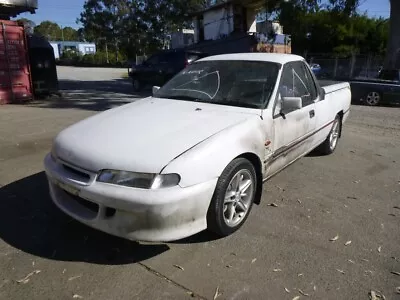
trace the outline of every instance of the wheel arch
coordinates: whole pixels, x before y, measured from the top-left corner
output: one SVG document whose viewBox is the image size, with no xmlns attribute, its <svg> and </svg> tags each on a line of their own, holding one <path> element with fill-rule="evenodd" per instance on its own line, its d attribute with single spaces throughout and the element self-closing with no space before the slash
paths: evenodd
<svg viewBox="0 0 400 300">
<path fill-rule="evenodd" d="M 244 158 L 248 160 L 254 166 L 256 173 L 257 187 L 255 196 L 254 200 L 254 204 L 260 205 L 262 193 L 263 185 L 262 164 L 260 159 L 256 154 L 249 152 L 247 152 L 242 154 L 235 158 Z"/>
</svg>

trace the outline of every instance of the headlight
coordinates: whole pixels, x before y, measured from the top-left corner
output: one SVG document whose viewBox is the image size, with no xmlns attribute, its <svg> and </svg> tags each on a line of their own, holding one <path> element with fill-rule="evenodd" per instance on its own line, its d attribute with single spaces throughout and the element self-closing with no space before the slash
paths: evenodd
<svg viewBox="0 0 400 300">
<path fill-rule="evenodd" d="M 163 175 L 144 173 L 139 173 L 123 171 L 107 170 L 102 170 L 97 179 L 97 181 L 100 182 L 118 185 L 136 188 L 149 189 L 154 189 L 165 188 L 175 186 L 179 184 L 180 180 L 180 176 L 177 174 L 167 174 Z"/>
</svg>

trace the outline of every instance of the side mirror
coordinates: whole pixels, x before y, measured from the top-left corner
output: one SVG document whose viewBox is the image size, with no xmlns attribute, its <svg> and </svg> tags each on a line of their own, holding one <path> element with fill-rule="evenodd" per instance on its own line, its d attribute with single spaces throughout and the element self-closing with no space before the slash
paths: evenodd
<svg viewBox="0 0 400 300">
<path fill-rule="evenodd" d="M 160 88 L 159 86 L 153 86 L 152 88 L 152 92 L 153 96 L 157 93 Z"/>
<path fill-rule="evenodd" d="M 302 108 L 302 98 L 300 97 L 283 97 L 282 100 L 282 113 L 289 112 Z"/>
<path fill-rule="evenodd" d="M 325 90 L 322 88 L 320 88 L 320 92 L 319 95 L 320 93 L 319 97 L 320 95 L 320 100 L 325 100 Z"/>
</svg>

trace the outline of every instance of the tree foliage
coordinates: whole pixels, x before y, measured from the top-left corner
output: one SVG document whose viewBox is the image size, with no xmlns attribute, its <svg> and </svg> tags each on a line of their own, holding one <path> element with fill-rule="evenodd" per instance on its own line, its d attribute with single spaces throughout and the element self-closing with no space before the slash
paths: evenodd
<svg viewBox="0 0 400 300">
<path fill-rule="evenodd" d="M 76 41 L 80 40 L 79 37 L 78 31 L 71 27 L 68 27 L 62 28 L 56 23 L 49 21 L 42 21 L 38 26 L 34 27 L 34 32 L 41 35 L 45 37 L 49 40 L 54 40 L 52 41 L 59 40 L 72 41 Z"/>
<path fill-rule="evenodd" d="M 285 32 L 291 34 L 292 44 L 292 51 L 301 54 L 305 52 L 322 53 L 335 53 L 340 56 L 347 56 L 351 54 L 376 54 L 383 55 L 386 47 L 388 30 L 388 24 L 387 20 L 383 19 L 370 18 L 366 15 L 361 15 L 356 12 L 359 2 L 355 0 L 329 0 L 328 4 L 315 0 L 299 0 L 281 4 L 278 16 L 280 23 L 284 26 Z"/>
</svg>

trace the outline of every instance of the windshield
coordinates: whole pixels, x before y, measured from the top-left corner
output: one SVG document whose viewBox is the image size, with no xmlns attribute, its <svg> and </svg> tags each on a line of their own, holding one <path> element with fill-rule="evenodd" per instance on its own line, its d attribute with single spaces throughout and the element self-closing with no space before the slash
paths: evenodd
<svg viewBox="0 0 400 300">
<path fill-rule="evenodd" d="M 163 86 L 155 95 L 156 97 L 209 103 L 252 108 L 264 108 L 270 98 L 278 76 L 280 65 L 276 63 L 256 61 L 205 61 L 195 63 L 184 69 Z"/>
</svg>

